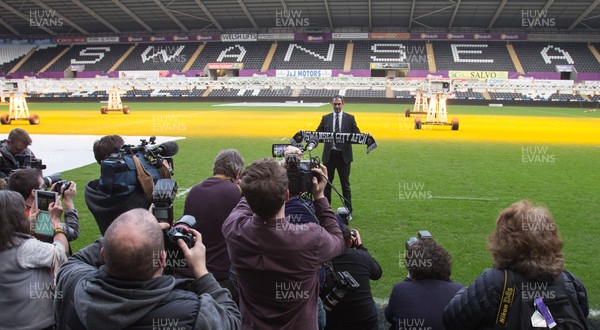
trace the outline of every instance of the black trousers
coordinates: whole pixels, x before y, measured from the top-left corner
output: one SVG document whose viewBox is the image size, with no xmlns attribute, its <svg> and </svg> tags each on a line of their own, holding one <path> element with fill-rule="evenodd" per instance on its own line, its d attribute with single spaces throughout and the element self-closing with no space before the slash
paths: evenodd
<svg viewBox="0 0 600 330">
<path fill-rule="evenodd" d="M 344 162 L 343 156 L 341 151 L 332 150 L 330 156 L 329 162 L 324 164 L 327 168 L 328 176 L 330 182 L 333 183 L 335 176 L 336 171 L 337 171 L 342 189 L 343 196 L 346 200 L 346 206 L 350 212 L 352 212 L 351 193 L 350 181 L 349 180 L 351 167 L 351 163 Z M 324 193 L 331 205 L 331 186 L 328 184 L 325 189 Z"/>
</svg>

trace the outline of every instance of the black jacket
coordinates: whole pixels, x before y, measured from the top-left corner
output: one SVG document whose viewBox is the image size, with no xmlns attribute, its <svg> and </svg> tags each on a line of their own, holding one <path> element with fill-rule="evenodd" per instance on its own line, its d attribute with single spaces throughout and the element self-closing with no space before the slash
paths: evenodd
<svg viewBox="0 0 600 330">
<path fill-rule="evenodd" d="M 114 219 L 123 213 L 136 208 L 141 208 L 148 209 L 152 202 L 146 198 L 142 190 L 138 188 L 131 193 L 125 195 L 115 196 L 109 195 L 98 189 L 99 180 L 95 179 L 86 183 L 84 193 L 86 204 L 96 221 L 102 235 L 103 235 Z"/>
<path fill-rule="evenodd" d="M 346 248 L 342 254 L 332 260 L 335 267 L 336 271 L 348 271 L 352 276 L 360 285 L 355 291 L 346 295 L 336 306 L 331 312 L 327 312 L 327 318 L 326 329 L 358 329 L 362 330 L 377 329 L 378 322 L 377 315 L 377 308 L 373 299 L 370 284 L 370 280 L 378 280 L 382 275 L 382 270 L 379 264 L 362 245 L 358 248 Z"/>
<path fill-rule="evenodd" d="M 443 313 L 443 321 L 447 330 L 456 329 L 468 330 L 488 327 L 492 329 L 495 325 L 498 309 L 504 286 L 504 271 L 495 269 L 486 269 L 473 283 L 459 291 L 448 304 Z M 587 296 L 585 288 L 581 282 L 573 275 L 574 282 L 563 272 L 561 275 L 564 279 L 567 291 L 578 302 L 585 317 L 589 315 L 589 309 Z M 529 281 L 530 284 L 536 281 Z"/>
<path fill-rule="evenodd" d="M 341 133 L 361 133 L 356 123 L 354 116 L 346 112 L 342 112 L 341 121 Z M 316 131 L 321 132 L 333 132 L 333 111 L 331 113 L 324 115 Z M 349 163 L 353 161 L 352 145 L 348 142 L 343 144 L 337 144 L 336 147 L 340 149 L 345 163 Z M 329 162 L 332 143 L 325 143 L 323 151 L 322 160 L 325 164 Z"/>
</svg>

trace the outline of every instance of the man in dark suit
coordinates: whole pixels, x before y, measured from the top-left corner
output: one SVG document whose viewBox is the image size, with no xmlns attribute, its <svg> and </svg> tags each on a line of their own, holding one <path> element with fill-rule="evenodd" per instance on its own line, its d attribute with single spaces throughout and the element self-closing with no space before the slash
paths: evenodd
<svg viewBox="0 0 600 330">
<path fill-rule="evenodd" d="M 352 145 L 349 143 L 326 143 L 323 151 L 322 160 L 327 169 L 331 182 L 333 182 L 335 175 L 335 171 L 337 170 L 342 188 L 343 195 L 346 200 L 346 206 L 349 212 L 352 212 L 351 195 L 351 191 L 349 178 L 350 174 L 351 164 L 353 160 Z M 342 96 L 338 95 L 332 98 L 333 112 L 323 116 L 321 121 L 316 131 L 323 132 L 360 133 L 355 120 L 354 116 L 343 111 L 344 101 Z M 331 204 L 331 186 L 328 184 L 325 190 L 325 195 Z"/>
</svg>

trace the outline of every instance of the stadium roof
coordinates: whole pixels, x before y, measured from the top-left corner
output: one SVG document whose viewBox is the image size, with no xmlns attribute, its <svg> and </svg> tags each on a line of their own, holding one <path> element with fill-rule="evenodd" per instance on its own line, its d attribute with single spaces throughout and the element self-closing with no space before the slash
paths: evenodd
<svg viewBox="0 0 600 330">
<path fill-rule="evenodd" d="M 545 0 L 521 1 L 509 0 L 408 0 L 389 1 L 379 0 L 145 0 L 0 0 L 0 36 L 87 36 L 141 34 L 234 32 L 303 32 L 307 29 L 317 32 L 427 32 L 484 32 L 571 32 L 596 34 L 600 28 L 600 0 Z"/>
</svg>

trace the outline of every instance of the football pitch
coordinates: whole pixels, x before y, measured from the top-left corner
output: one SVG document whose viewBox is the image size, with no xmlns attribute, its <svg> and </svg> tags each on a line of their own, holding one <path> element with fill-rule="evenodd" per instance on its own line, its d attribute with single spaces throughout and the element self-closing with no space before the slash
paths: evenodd
<svg viewBox="0 0 600 330">
<path fill-rule="evenodd" d="M 579 108 L 448 106 L 449 118 L 459 117 L 460 129 L 453 132 L 449 126 L 425 126 L 419 131 L 413 129 L 413 118 L 404 118 L 405 105 L 348 103 L 344 111 L 354 114 L 361 131 L 371 133 L 379 146 L 367 156 L 364 145 L 355 145 L 351 177 L 354 211 L 351 226 L 359 230 L 365 245 L 383 268 L 383 278 L 371 283 L 374 295 L 380 302 L 387 301 L 393 285 L 406 276 L 403 260 L 405 241 L 419 230 L 428 230 L 453 256 L 453 280 L 466 285 L 493 264 L 485 246 L 500 210 L 521 199 L 527 199 L 547 207 L 554 216 L 563 239 L 566 267 L 579 277 L 587 288 L 591 307 L 600 310 L 599 244 L 600 224 L 600 112 L 586 112 Z M 179 196 L 175 203 L 176 218 L 182 215 L 186 189 L 212 175 L 213 159 L 221 149 L 237 148 L 248 164 L 255 159 L 271 156 L 271 144 L 286 143 L 299 130 L 315 130 L 322 115 L 332 110 L 329 105 L 318 107 L 273 107 L 217 106 L 213 103 L 179 102 L 130 102 L 131 114 L 112 112 L 102 116 L 99 102 L 55 103 L 30 103 L 29 110 L 42 118 L 39 126 L 31 126 L 24 120 L 0 127 L 3 139 L 12 128 L 22 127 L 32 134 L 52 134 L 71 135 L 75 141 L 78 135 L 100 135 L 111 134 L 145 136 L 183 136 L 187 139 L 178 141 L 180 149 L 174 160 Z M 99 164 L 92 164 L 62 173 L 64 179 L 75 181 L 78 187 L 76 205 L 80 213 L 81 235 L 72 245 L 75 251 L 93 242 L 99 235 L 98 229 L 84 202 L 84 184 L 99 176 Z M 312 156 L 321 156 L 322 146 L 317 146 Z M 334 197 L 333 208 L 341 206 L 340 200 Z M 7 106 L 0 106 L 0 113 L 7 113 Z M 31 149 L 38 154 L 35 139 Z M 340 186 L 336 177 L 333 185 Z"/>
</svg>

